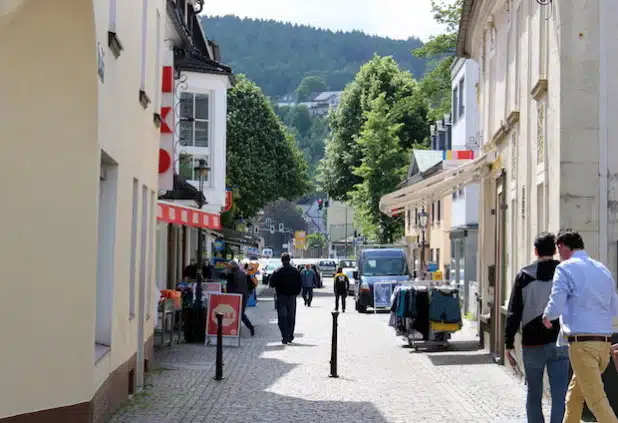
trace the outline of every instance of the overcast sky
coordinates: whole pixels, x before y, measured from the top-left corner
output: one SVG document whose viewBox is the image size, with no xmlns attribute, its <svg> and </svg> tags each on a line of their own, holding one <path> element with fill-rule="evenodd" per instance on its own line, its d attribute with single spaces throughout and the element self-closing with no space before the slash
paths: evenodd
<svg viewBox="0 0 618 423">
<path fill-rule="evenodd" d="M 405 39 L 411 36 L 415 36 L 425 40 L 430 36 L 441 32 L 441 28 L 433 21 L 430 9 L 430 0 L 207 0 L 205 4 L 204 13 L 211 15 L 222 15 L 231 14 L 241 17 L 247 17 L 277 20 L 309 25 L 334 30 L 361 30 L 369 34 L 384 36 L 397 39 Z"/>
</svg>

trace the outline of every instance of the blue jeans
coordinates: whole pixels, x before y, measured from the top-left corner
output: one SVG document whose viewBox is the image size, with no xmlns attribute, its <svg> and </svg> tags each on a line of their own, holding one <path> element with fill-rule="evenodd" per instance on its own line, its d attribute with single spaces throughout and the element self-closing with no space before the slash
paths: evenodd
<svg viewBox="0 0 618 423">
<path fill-rule="evenodd" d="M 542 411 L 543 381 L 544 371 L 547 367 L 552 402 L 550 423 L 561 423 L 565 412 L 565 398 L 569 381 L 569 366 L 568 347 L 559 347 L 552 343 L 540 346 L 523 347 L 523 361 L 528 388 L 526 406 L 528 423 L 544 423 L 544 417 Z"/>
</svg>

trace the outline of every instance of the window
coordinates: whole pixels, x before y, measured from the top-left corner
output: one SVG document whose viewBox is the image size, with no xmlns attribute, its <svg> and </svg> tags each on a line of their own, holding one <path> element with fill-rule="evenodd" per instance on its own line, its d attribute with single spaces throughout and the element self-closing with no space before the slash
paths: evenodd
<svg viewBox="0 0 618 423">
<path fill-rule="evenodd" d="M 199 160 L 202 159 L 206 160 L 207 167 L 209 163 L 209 156 L 205 155 L 194 155 L 183 153 L 181 153 L 179 157 L 179 173 L 182 178 L 186 180 L 196 181 L 199 179 L 197 173 L 195 169 L 199 164 Z M 203 181 L 208 182 L 208 173 Z"/>
<path fill-rule="evenodd" d="M 434 262 L 434 250 L 432 247 L 430 250 L 430 262 Z"/>
<path fill-rule="evenodd" d="M 132 201 L 132 219 L 131 228 L 130 261 L 129 290 L 130 288 L 129 299 L 129 317 L 132 318 L 135 316 L 136 282 L 135 278 L 136 262 L 137 240 L 138 209 L 138 180 L 134 178 L 133 180 Z"/>
<path fill-rule="evenodd" d="M 438 248 L 436 248 L 436 264 L 439 270 L 440 266 L 440 249 Z"/>
<path fill-rule="evenodd" d="M 435 200 L 431 205 L 431 223 L 433 224 L 435 221 Z"/>
<path fill-rule="evenodd" d="M 441 220 L 441 200 L 438 200 L 437 203 L 437 221 L 440 222 Z"/>
<path fill-rule="evenodd" d="M 209 147 L 209 95 L 196 93 L 182 92 L 180 96 L 180 145 L 188 147 Z"/>
<path fill-rule="evenodd" d="M 463 198 L 464 194 L 465 194 L 464 187 L 460 187 L 459 190 L 459 197 L 462 198 Z"/>
<path fill-rule="evenodd" d="M 407 211 L 407 220 L 406 225 L 409 230 L 411 226 L 411 212 L 409 208 Z"/>
<path fill-rule="evenodd" d="M 458 89 L 456 86 L 453 90 L 452 95 L 452 119 L 453 123 L 457 122 L 458 118 Z"/>
<path fill-rule="evenodd" d="M 462 117 L 464 114 L 464 78 L 463 76 L 459 82 L 459 89 L 458 94 L 459 92 L 458 99 L 458 117 Z"/>
<path fill-rule="evenodd" d="M 418 208 L 415 208 L 414 212 L 415 216 L 415 226 L 418 227 L 419 223 Z"/>
</svg>

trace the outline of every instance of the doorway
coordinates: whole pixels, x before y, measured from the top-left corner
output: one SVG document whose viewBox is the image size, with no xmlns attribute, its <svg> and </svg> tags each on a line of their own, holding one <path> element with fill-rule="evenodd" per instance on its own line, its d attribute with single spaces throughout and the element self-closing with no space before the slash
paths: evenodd
<svg viewBox="0 0 618 423">
<path fill-rule="evenodd" d="M 144 382 L 144 334 L 146 296 L 147 295 L 146 284 L 147 268 L 148 262 L 147 258 L 150 250 L 149 245 L 149 198 L 147 186 L 142 185 L 141 206 L 141 225 L 140 254 L 138 312 L 137 346 L 136 383 L 136 389 L 138 392 L 143 388 Z"/>
<path fill-rule="evenodd" d="M 504 327 L 505 315 L 501 306 L 505 303 L 506 287 L 506 236 L 506 219 L 507 215 L 506 188 L 506 173 L 503 169 L 497 180 L 496 193 L 496 202 L 495 206 L 496 214 L 496 236 L 495 261 L 496 265 L 495 272 L 496 281 L 495 286 L 494 309 L 495 323 L 495 344 L 494 348 L 496 361 L 502 364 L 504 361 Z"/>
</svg>

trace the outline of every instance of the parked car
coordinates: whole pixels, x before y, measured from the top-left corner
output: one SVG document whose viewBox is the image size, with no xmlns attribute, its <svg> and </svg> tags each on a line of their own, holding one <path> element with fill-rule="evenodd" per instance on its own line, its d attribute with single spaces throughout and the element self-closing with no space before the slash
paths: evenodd
<svg viewBox="0 0 618 423">
<path fill-rule="evenodd" d="M 356 262 L 353 260 L 345 259 L 343 259 L 339 261 L 339 266 L 343 268 L 343 269 L 350 268 L 355 268 L 356 266 Z"/>
<path fill-rule="evenodd" d="M 262 276 L 262 284 L 264 285 L 268 285 L 269 283 L 270 277 L 274 271 L 276 269 L 281 265 L 273 261 L 268 260 L 263 266 L 261 270 Z"/>
<path fill-rule="evenodd" d="M 398 285 L 405 281 L 409 280 L 410 276 L 405 253 L 403 249 L 393 248 L 386 248 L 384 249 L 368 249 L 361 252 L 358 264 L 358 270 L 354 271 L 355 281 L 355 296 L 356 310 L 360 313 L 365 313 L 368 307 L 374 307 L 374 298 L 373 294 L 374 284 L 378 282 L 386 282 L 390 283 L 393 290 Z"/>
<path fill-rule="evenodd" d="M 322 277 L 327 276 L 327 277 L 331 277 L 335 274 L 337 269 L 337 265 L 335 261 L 331 259 L 323 259 L 318 262 L 317 267 L 317 268 L 320 273 Z"/>
</svg>

